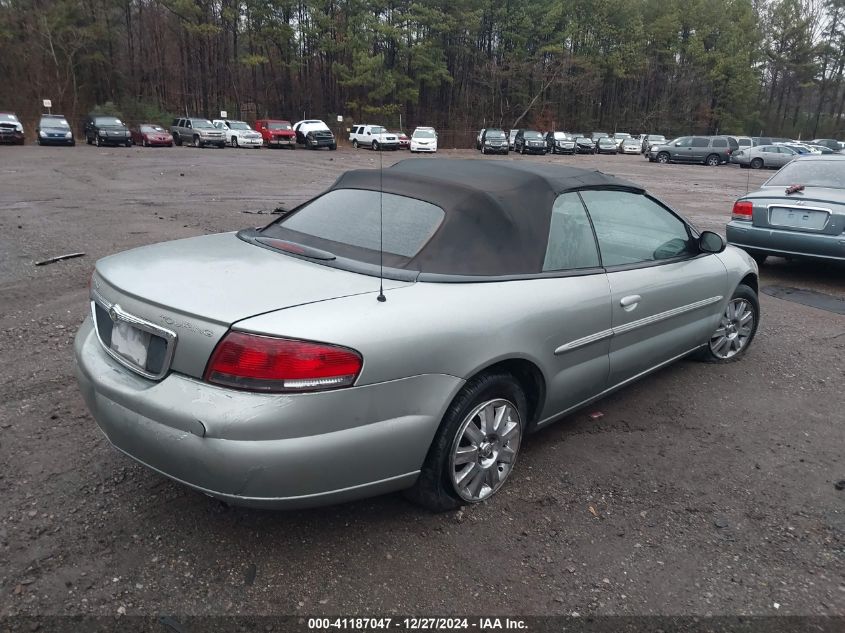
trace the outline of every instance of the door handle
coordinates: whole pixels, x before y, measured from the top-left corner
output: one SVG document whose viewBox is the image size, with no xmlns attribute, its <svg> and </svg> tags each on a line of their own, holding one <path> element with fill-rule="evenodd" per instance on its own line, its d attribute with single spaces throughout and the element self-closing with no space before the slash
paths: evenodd
<svg viewBox="0 0 845 633">
<path fill-rule="evenodd" d="M 631 295 L 623 297 L 620 301 L 620 304 L 625 311 L 629 312 L 635 309 L 641 300 L 641 295 Z"/>
</svg>

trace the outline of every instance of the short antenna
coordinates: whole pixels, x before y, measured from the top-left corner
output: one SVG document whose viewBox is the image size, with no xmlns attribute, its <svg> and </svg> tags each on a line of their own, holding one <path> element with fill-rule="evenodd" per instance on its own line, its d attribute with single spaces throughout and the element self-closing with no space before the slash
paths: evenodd
<svg viewBox="0 0 845 633">
<path fill-rule="evenodd" d="M 379 157 L 379 196 L 380 218 L 380 247 L 379 251 L 380 257 L 380 272 L 379 279 L 380 283 L 379 294 L 376 299 L 380 302 L 386 302 L 386 298 L 383 292 L 383 166 L 382 151 L 380 147 L 378 151 Z"/>
<path fill-rule="evenodd" d="M 746 194 L 746 196 L 747 196 L 749 192 L 750 182 L 750 167 L 747 172 Z"/>
</svg>

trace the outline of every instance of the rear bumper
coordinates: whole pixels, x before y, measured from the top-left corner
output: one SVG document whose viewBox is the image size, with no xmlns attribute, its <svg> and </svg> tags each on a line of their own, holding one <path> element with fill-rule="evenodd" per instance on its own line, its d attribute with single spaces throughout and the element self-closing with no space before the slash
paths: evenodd
<svg viewBox="0 0 845 633">
<path fill-rule="evenodd" d="M 845 261 L 845 234 L 835 235 L 823 235 L 811 233 L 768 228 L 755 227 L 748 222 L 740 221 L 730 221 L 726 227 L 727 242 L 752 253 L 813 258 L 840 261 Z"/>
<path fill-rule="evenodd" d="M 413 484 L 446 408 L 464 381 L 446 375 L 422 375 L 389 382 L 315 394 L 282 395 L 256 394 L 219 388 L 174 372 L 159 382 L 150 381 L 123 368 L 103 351 L 88 317 L 79 330 L 75 343 L 78 382 L 87 406 L 102 431 L 116 448 L 153 470 L 207 494 L 243 506 L 289 508 L 331 504 L 406 488 Z"/>
</svg>

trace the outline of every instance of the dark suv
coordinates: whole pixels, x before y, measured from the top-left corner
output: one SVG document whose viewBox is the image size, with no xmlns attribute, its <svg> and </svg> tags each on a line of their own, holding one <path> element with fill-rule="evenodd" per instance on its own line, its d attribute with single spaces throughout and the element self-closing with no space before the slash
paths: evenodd
<svg viewBox="0 0 845 633">
<path fill-rule="evenodd" d="M 112 116 L 90 114 L 86 118 L 84 126 L 84 135 L 87 143 L 98 146 L 107 145 L 124 145 L 128 147 L 132 146 L 131 134 L 128 128 L 119 118 Z"/>
<path fill-rule="evenodd" d="M 668 163 L 672 162 L 695 163 L 716 166 L 729 162 L 731 153 L 739 148 L 736 139 L 724 136 L 689 136 L 675 139 L 666 144 L 650 146 L 648 157 L 651 162 Z"/>
<path fill-rule="evenodd" d="M 535 154 L 546 154 L 547 150 L 546 140 L 540 132 L 533 130 L 524 130 L 522 129 L 518 131 L 514 140 L 514 150 L 522 154 L 530 153 Z"/>
<path fill-rule="evenodd" d="M 503 130 L 499 128 L 486 128 L 480 135 L 479 143 L 482 154 L 494 153 L 508 155 L 509 149 L 507 136 Z"/>
</svg>

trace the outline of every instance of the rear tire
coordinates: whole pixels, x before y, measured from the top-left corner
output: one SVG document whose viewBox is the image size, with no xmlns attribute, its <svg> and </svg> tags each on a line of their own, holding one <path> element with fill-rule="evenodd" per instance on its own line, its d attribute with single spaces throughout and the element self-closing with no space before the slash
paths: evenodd
<svg viewBox="0 0 845 633">
<path fill-rule="evenodd" d="M 527 419 L 527 402 L 521 386 L 510 374 L 498 372 L 479 376 L 467 383 L 448 408 L 431 445 L 417 481 L 405 494 L 412 501 L 434 512 L 442 512 L 470 503 L 478 503 L 491 497 L 506 481 L 517 458 Z M 457 483 L 463 474 L 469 485 L 459 487 Z M 487 423 L 487 419 L 505 415 L 500 420 L 500 426 L 495 426 L 495 419 Z M 491 406 L 495 415 L 490 417 L 488 408 L 480 409 L 485 403 Z M 473 494 L 473 481 L 478 487 L 477 494 Z"/>
<path fill-rule="evenodd" d="M 719 166 L 720 162 L 719 156 L 716 154 L 712 154 L 706 157 L 705 163 L 707 166 L 714 167 Z"/>
<path fill-rule="evenodd" d="M 755 158 L 751 161 L 750 166 L 753 169 L 761 169 L 764 165 L 764 163 L 762 159 L 758 157 L 759 158 Z"/>
<path fill-rule="evenodd" d="M 727 363 L 736 361 L 744 355 L 753 341 L 758 326 L 760 311 L 757 293 L 747 285 L 740 284 L 734 292 L 723 313 L 717 328 L 711 336 L 709 342 L 696 353 L 696 357 L 703 362 L 716 363 Z"/>
</svg>

